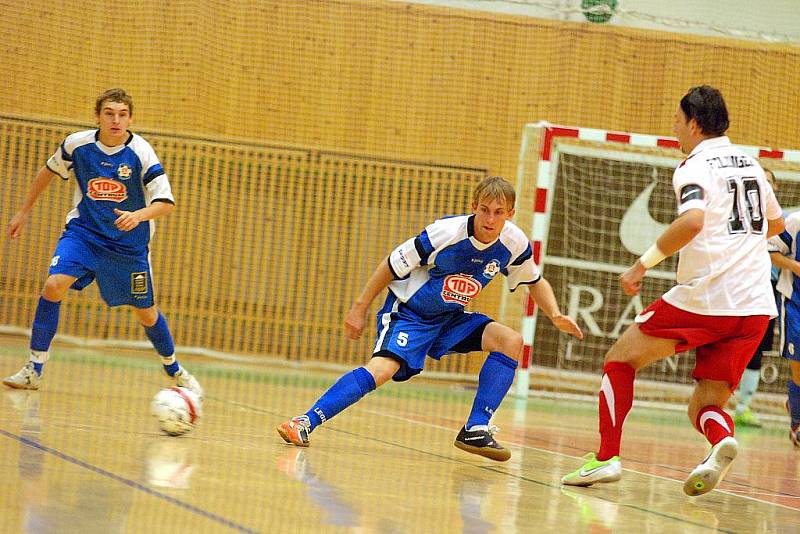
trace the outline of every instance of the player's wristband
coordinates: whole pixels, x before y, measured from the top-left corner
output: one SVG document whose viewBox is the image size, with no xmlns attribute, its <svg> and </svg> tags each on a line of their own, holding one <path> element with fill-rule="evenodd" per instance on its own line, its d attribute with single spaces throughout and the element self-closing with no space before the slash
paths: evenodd
<svg viewBox="0 0 800 534">
<path fill-rule="evenodd" d="M 656 244 L 653 244 L 640 258 L 639 260 L 646 269 L 650 269 L 662 261 L 667 257 L 658 247 Z"/>
</svg>

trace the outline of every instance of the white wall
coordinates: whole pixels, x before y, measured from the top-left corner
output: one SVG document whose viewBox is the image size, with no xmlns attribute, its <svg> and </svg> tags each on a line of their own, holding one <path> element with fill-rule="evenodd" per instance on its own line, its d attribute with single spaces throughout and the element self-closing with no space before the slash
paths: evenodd
<svg viewBox="0 0 800 534">
<path fill-rule="evenodd" d="M 748 39 L 790 43 L 800 46 L 800 0 L 617 0 L 616 13 L 608 23 L 641 28 Z M 581 0 L 397 0 L 412 3 L 420 3 L 554 19 L 587 22 L 581 10 Z"/>
</svg>

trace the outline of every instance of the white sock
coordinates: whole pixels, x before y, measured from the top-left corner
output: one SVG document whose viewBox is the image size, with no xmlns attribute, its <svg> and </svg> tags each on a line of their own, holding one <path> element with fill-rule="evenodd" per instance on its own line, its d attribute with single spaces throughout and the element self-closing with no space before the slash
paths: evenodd
<svg viewBox="0 0 800 534">
<path fill-rule="evenodd" d="M 756 370 L 747 368 L 744 372 L 740 381 L 736 394 L 737 401 L 736 414 L 741 414 L 749 408 L 752 398 L 758 387 L 760 376 L 760 370 Z"/>
<path fill-rule="evenodd" d="M 38 351 L 30 350 L 30 356 L 29 361 L 36 363 L 43 364 L 47 362 L 49 358 L 49 351 Z"/>
</svg>

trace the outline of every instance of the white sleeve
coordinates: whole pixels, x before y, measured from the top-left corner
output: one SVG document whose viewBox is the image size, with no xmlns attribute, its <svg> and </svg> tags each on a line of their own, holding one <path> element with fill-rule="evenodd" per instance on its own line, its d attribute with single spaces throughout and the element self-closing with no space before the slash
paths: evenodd
<svg viewBox="0 0 800 534">
<path fill-rule="evenodd" d="M 420 266 L 421 259 L 420 254 L 416 248 L 415 243 L 419 237 L 419 235 L 404 242 L 394 249 L 389 256 L 388 263 L 393 275 L 396 279 L 401 279 L 406 277 L 411 271 Z"/>
<path fill-rule="evenodd" d="M 682 214 L 690 209 L 700 209 L 705 211 L 707 206 L 707 196 L 709 175 L 707 170 L 700 166 L 689 158 L 680 164 L 675 170 L 673 176 L 673 187 L 678 203 L 678 215 Z"/>
<path fill-rule="evenodd" d="M 64 180 L 69 179 L 69 174 L 72 168 L 72 158 L 71 153 L 67 151 L 67 138 L 48 159 L 46 163 L 47 168 L 52 172 L 59 175 Z"/>
<path fill-rule="evenodd" d="M 506 275 L 510 292 L 515 291 L 520 284 L 533 284 L 537 282 L 542 278 L 538 267 L 533 260 L 532 249 L 528 242 L 527 248 L 508 265 Z"/>
<path fill-rule="evenodd" d="M 781 207 L 778 202 L 776 197 L 774 191 L 768 181 L 764 180 L 767 185 L 765 199 L 765 213 L 767 220 L 774 220 L 779 218 L 783 215 Z"/>
<path fill-rule="evenodd" d="M 541 278 L 541 274 L 533 258 L 533 250 L 530 241 L 524 232 L 511 222 L 507 222 L 500 238 L 511 253 L 512 257 L 507 267 L 500 271 L 507 277 L 508 286 L 510 291 L 515 291 L 520 284 L 536 284 Z"/>
<path fill-rule="evenodd" d="M 419 235 L 406 241 L 393 250 L 389 257 L 389 266 L 396 279 L 403 279 L 413 270 L 423 265 L 427 265 L 435 258 L 439 251 L 455 240 L 466 237 L 467 216 L 457 216 L 437 220 L 427 226 Z"/>
<path fill-rule="evenodd" d="M 155 152 L 149 143 L 138 135 L 137 144 L 135 150 L 142 164 L 142 180 L 147 192 L 148 204 L 154 201 L 165 201 L 173 204 L 175 203 L 169 180 Z"/>
<path fill-rule="evenodd" d="M 148 205 L 154 201 L 165 201 L 174 204 L 175 202 L 171 189 L 171 187 L 166 174 L 162 174 L 149 182 L 145 186 L 149 199 Z"/>
</svg>

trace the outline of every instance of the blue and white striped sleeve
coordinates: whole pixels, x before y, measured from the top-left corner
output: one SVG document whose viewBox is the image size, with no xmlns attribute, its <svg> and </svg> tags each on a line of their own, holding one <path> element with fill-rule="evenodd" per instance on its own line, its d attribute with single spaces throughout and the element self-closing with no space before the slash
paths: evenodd
<svg viewBox="0 0 800 534">
<path fill-rule="evenodd" d="M 408 276 L 410 272 L 419 267 L 428 265 L 439 251 L 453 241 L 466 236 L 466 217 L 457 216 L 438 220 L 430 224 L 417 236 L 402 243 L 390 255 L 388 261 L 390 269 L 395 279 L 402 279 Z"/>
<path fill-rule="evenodd" d="M 512 260 L 512 261 L 504 271 L 508 281 L 509 290 L 514 292 L 520 284 L 528 285 L 537 283 L 541 278 L 541 274 L 537 266 L 533 260 L 532 248 L 529 242 L 528 242 L 522 253 Z"/>
<path fill-rule="evenodd" d="M 145 187 L 149 201 L 148 204 L 154 202 L 167 202 L 173 204 L 175 203 L 169 180 L 155 152 L 149 143 L 142 138 L 138 137 L 135 150 L 142 163 L 142 182 Z"/>
<path fill-rule="evenodd" d="M 69 137 L 64 140 L 57 150 L 48 159 L 46 163 L 47 168 L 64 180 L 68 180 L 73 165 L 72 158 L 72 151 L 75 148 L 68 149 L 68 145 Z"/>
</svg>

